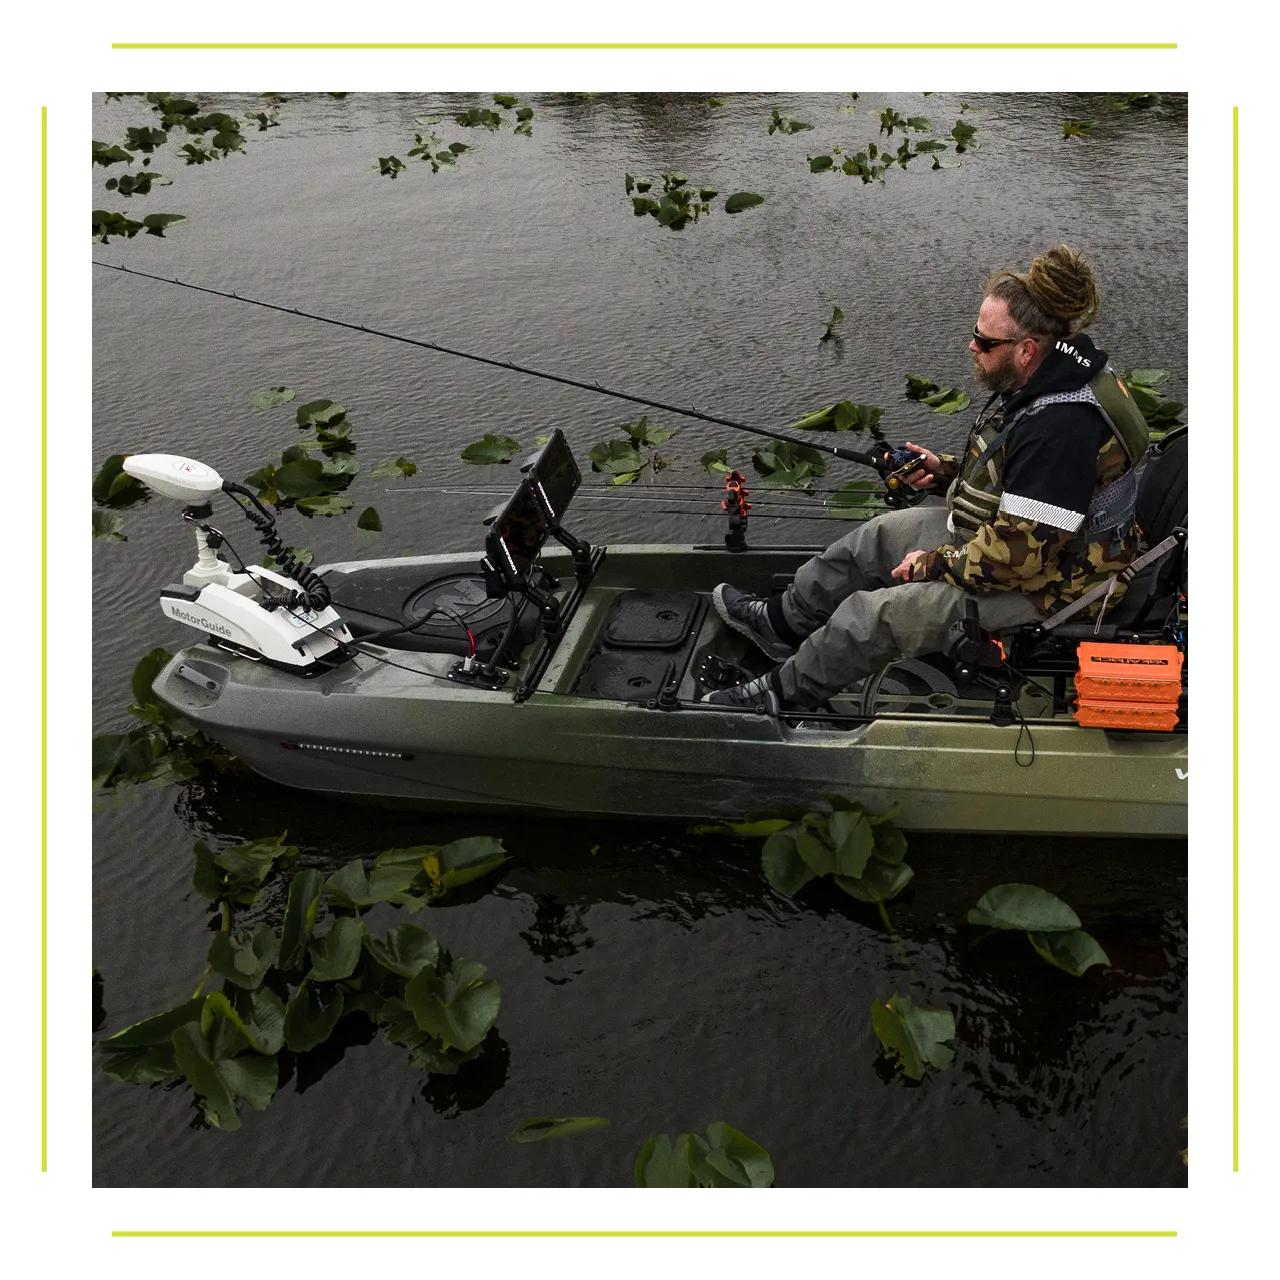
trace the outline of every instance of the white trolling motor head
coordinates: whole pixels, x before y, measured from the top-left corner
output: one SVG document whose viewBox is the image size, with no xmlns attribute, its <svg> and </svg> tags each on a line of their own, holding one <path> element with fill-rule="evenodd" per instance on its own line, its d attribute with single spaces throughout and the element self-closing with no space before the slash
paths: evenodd
<svg viewBox="0 0 1280 1280">
<path fill-rule="evenodd" d="M 223 478 L 210 467 L 196 460 L 175 455 L 161 454 L 127 455 L 122 465 L 124 471 L 163 496 L 183 501 L 190 505 L 208 505 L 216 494 L 223 490 Z"/>
<path fill-rule="evenodd" d="M 127 455 L 122 469 L 160 495 L 185 503 L 184 518 L 196 526 L 198 561 L 183 575 L 182 583 L 161 588 L 161 609 L 168 616 L 202 631 L 211 643 L 284 668 L 310 673 L 332 666 L 332 656 L 354 638 L 328 600 L 328 590 L 322 579 L 290 556 L 276 533 L 273 516 L 250 490 L 222 479 L 216 471 L 197 460 L 169 454 Z M 212 516 L 212 499 L 220 492 L 247 497 L 252 508 L 233 497 L 279 565 L 279 571 L 248 564 L 235 570 L 217 554 L 226 538 L 205 522 Z"/>
</svg>

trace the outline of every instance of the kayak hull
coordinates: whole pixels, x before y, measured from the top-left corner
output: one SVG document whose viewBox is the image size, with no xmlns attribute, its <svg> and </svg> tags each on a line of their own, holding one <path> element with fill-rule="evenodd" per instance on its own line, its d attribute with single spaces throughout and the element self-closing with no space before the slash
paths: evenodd
<svg viewBox="0 0 1280 1280">
<path fill-rule="evenodd" d="M 759 550 L 732 556 L 718 548 L 612 547 L 530 696 L 520 702 L 512 692 L 535 655 L 527 653 L 505 689 L 483 689 L 449 679 L 455 655 L 377 649 L 386 662 L 364 657 L 308 680 L 208 645 L 194 645 L 175 656 L 154 682 L 157 696 L 256 771 L 281 785 L 359 800 L 468 812 L 569 813 L 597 818 L 704 820 L 816 807 L 833 794 L 859 801 L 875 812 L 897 805 L 899 826 L 912 830 L 1169 837 L 1186 835 L 1186 734 L 1113 732 L 1078 727 L 1069 717 L 1029 717 L 1026 726 L 997 726 L 987 717 L 941 712 L 879 715 L 869 722 L 796 721 L 697 704 L 692 668 L 684 674 L 675 708 L 577 695 L 573 685 L 614 597 L 637 587 L 672 587 L 703 593 L 727 578 L 749 590 L 765 590 L 804 559 L 805 549 Z M 708 609 L 697 640 L 698 651 L 720 651 L 737 641 Z M 426 576 L 474 568 L 475 557 L 414 557 Z M 569 580 L 568 560 L 545 559 Z M 378 570 L 374 562 L 331 568 Z"/>
</svg>

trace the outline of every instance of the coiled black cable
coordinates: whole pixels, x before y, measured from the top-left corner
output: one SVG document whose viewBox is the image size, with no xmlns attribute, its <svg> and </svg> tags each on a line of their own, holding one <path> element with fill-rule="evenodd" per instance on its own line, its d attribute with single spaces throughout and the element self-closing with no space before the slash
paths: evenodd
<svg viewBox="0 0 1280 1280">
<path fill-rule="evenodd" d="M 301 590 L 288 592 L 278 603 L 289 609 L 303 609 L 318 612 L 328 607 L 331 599 L 329 587 L 320 576 L 290 554 L 276 530 L 274 517 L 251 490 L 233 482 L 224 481 L 222 489 L 229 494 L 241 494 L 250 500 L 252 507 L 238 503 L 247 518 L 258 530 L 261 543 L 273 558 L 282 574 L 300 585 Z"/>
</svg>

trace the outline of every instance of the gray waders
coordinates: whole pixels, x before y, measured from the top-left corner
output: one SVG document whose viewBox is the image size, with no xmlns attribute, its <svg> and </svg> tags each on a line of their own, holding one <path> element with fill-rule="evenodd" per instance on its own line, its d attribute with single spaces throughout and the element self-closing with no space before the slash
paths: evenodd
<svg viewBox="0 0 1280 1280">
<path fill-rule="evenodd" d="M 933 498 L 916 507 L 890 512 L 862 524 L 801 567 L 783 598 L 783 612 L 789 626 L 806 640 L 778 671 L 783 699 L 793 706 L 815 707 L 893 660 L 945 651 L 951 624 L 963 619 L 966 598 L 977 602 L 981 625 L 991 631 L 1015 627 L 1045 616 L 1017 590 L 972 594 L 946 582 L 898 583 L 889 575 L 911 549 L 931 550 L 955 540 L 948 528 L 946 505 Z"/>
</svg>

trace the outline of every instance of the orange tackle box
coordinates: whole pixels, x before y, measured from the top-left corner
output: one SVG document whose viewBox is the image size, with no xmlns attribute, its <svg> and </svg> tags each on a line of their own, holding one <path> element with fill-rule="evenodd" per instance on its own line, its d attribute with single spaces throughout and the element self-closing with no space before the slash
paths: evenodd
<svg viewBox="0 0 1280 1280">
<path fill-rule="evenodd" d="M 1177 709 L 1182 686 L 1183 653 L 1175 646 L 1085 642 L 1078 646 L 1078 668 L 1075 678 L 1077 697 L 1075 716 L 1078 723 L 1086 727 L 1170 731 L 1177 725 Z"/>
</svg>

